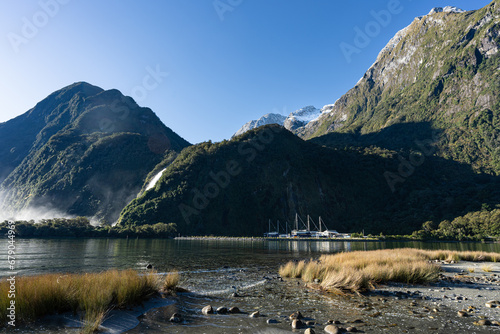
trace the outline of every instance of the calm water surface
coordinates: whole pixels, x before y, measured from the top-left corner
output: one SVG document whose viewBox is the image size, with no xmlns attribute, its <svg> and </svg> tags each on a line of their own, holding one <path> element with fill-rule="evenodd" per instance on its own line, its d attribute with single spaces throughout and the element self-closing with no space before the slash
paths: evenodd
<svg viewBox="0 0 500 334">
<path fill-rule="evenodd" d="M 94 272 L 113 268 L 122 269 L 132 268 L 142 271 L 151 263 L 159 273 L 170 272 L 177 269 L 181 274 L 180 286 L 189 290 L 170 299 L 170 305 L 152 310 L 141 317 L 138 324 L 127 327 L 127 334 L 180 333 L 200 334 L 241 333 L 288 333 L 291 329 L 286 316 L 298 310 L 323 325 L 328 319 L 339 319 L 345 324 L 363 318 L 362 330 L 367 333 L 399 334 L 403 332 L 428 334 L 430 329 L 436 333 L 490 333 L 469 323 L 448 320 L 456 316 L 456 311 L 446 310 L 434 319 L 410 315 L 409 300 L 393 300 L 389 303 L 381 304 L 377 297 L 354 296 L 346 298 L 338 298 L 302 287 L 302 283 L 292 280 L 281 281 L 277 274 L 280 265 L 292 259 L 316 258 L 322 254 L 348 251 L 408 247 L 430 249 L 477 250 L 500 253 L 500 244 L 459 243 L 383 242 L 346 241 L 295 241 L 235 240 L 96 239 L 16 239 L 16 269 L 18 275 L 31 275 L 47 273 Z M 64 327 L 57 323 L 41 322 L 17 332 L 21 334 L 42 333 L 52 334 L 78 333 L 78 329 Z M 230 316 L 203 316 L 199 310 L 207 304 L 217 306 L 237 306 L 246 313 Z M 168 320 L 175 311 L 181 313 L 184 318 L 183 324 L 173 324 Z M 7 261 L 0 261 L 0 272 L 2 276 L 10 275 Z M 258 309 L 264 316 L 256 319 L 249 318 L 247 314 Z M 356 304 L 371 302 L 374 308 L 359 309 Z M 271 326 L 265 322 L 270 318 L 278 319 L 279 323 Z M 7 259 L 7 248 L 2 246 L 0 258 Z M 367 313 L 381 312 L 381 317 L 373 318 Z M 231 297 L 235 290 L 240 297 Z M 322 330 L 322 325 L 318 325 L 317 332 Z"/>
<path fill-rule="evenodd" d="M 16 239 L 16 261 L 15 270 L 20 275 L 29 275 L 56 272 L 66 273 L 73 272 L 94 272 L 113 268 L 124 269 L 144 269 L 147 264 L 153 264 L 158 271 L 165 272 L 176 270 L 188 272 L 218 270 L 225 267 L 242 268 L 257 266 L 269 266 L 277 269 L 279 264 L 293 258 L 301 258 L 316 257 L 323 253 L 332 253 L 343 251 L 368 250 L 407 247 L 427 249 L 476 250 L 500 253 L 500 244 L 466 243 L 385 242 L 341 241 L 295 241 L 241 240 L 182 240 L 160 239 Z M 0 261 L 0 274 L 6 277 L 9 270 L 7 261 Z M 7 247 L 1 247 L 0 258 L 7 259 Z"/>
</svg>

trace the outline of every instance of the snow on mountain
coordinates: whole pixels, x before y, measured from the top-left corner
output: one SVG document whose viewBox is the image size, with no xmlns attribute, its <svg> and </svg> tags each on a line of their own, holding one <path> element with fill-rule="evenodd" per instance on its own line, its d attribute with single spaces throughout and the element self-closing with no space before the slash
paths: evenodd
<svg viewBox="0 0 500 334">
<path fill-rule="evenodd" d="M 253 120 L 248 122 L 239 129 L 233 136 L 234 137 L 242 134 L 252 129 L 256 128 L 260 126 L 271 124 L 278 124 L 283 126 L 284 123 L 287 117 L 283 115 L 272 113 L 268 113 L 257 120 Z"/>
<path fill-rule="evenodd" d="M 454 6 L 447 6 L 445 7 L 436 7 L 431 10 L 428 15 L 441 12 L 452 13 L 461 13 L 465 12 L 465 10 L 458 8 Z"/>
<path fill-rule="evenodd" d="M 248 122 L 233 135 L 233 137 L 243 134 L 245 132 L 263 125 L 272 124 L 278 124 L 292 131 L 304 126 L 310 122 L 315 120 L 324 112 L 330 112 L 334 105 L 325 105 L 322 109 L 318 109 L 313 106 L 307 106 L 291 113 L 287 116 L 270 113 L 263 116 L 257 120 L 253 120 Z"/>
<path fill-rule="evenodd" d="M 303 108 L 302 108 L 293 112 L 288 116 L 284 122 L 284 127 L 291 131 L 295 130 L 300 127 L 304 126 L 311 121 L 317 119 L 320 115 L 322 111 L 312 106 L 308 106 Z"/>
</svg>

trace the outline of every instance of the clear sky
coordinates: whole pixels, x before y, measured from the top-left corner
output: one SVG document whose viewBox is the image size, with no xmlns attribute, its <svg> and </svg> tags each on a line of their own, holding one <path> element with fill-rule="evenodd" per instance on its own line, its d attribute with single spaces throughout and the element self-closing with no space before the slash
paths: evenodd
<svg viewBox="0 0 500 334">
<path fill-rule="evenodd" d="M 301 0 L 84 0 L 31 0 L 13 1 L 1 0 L 0 5 L 0 112 L 0 123 L 25 112 L 52 92 L 77 81 L 85 81 L 106 89 L 116 88 L 126 95 L 134 97 L 140 105 L 151 108 L 166 125 L 192 143 L 209 140 L 218 141 L 229 138 L 246 122 L 271 112 L 285 114 L 308 105 L 319 107 L 333 102 L 355 85 L 375 59 L 381 49 L 397 31 L 410 24 L 414 17 L 427 14 L 432 7 L 452 5 L 469 11 L 480 8 L 491 2 L 483 0 L 371 0 L 367 1 Z M 359 30 L 370 32 L 364 40 L 356 37 Z"/>
</svg>

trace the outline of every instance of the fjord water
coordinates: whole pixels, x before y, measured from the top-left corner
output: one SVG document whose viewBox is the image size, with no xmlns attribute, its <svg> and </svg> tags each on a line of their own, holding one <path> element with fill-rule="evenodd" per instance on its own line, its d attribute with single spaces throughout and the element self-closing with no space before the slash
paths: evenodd
<svg viewBox="0 0 500 334">
<path fill-rule="evenodd" d="M 280 264 L 292 259 L 314 258 L 323 253 L 332 253 L 344 251 L 387 249 L 406 247 L 428 249 L 468 250 L 475 251 L 500 252 L 500 244 L 485 243 L 441 242 L 437 243 L 398 241 L 319 241 L 242 239 L 223 239 L 182 240 L 162 239 L 16 239 L 16 270 L 18 275 L 29 275 L 58 272 L 62 273 L 93 272 L 115 268 L 144 270 L 147 264 L 151 264 L 160 272 L 168 272 L 174 270 L 185 272 L 217 270 L 227 268 L 240 268 L 260 266 L 268 267 L 276 273 Z M 8 261 L 0 261 L 1 276 L 6 276 L 8 269 Z M 7 259 L 7 248 L 0 249 L 0 257 Z"/>
<path fill-rule="evenodd" d="M 290 260 L 315 258 L 322 254 L 348 251 L 406 247 L 430 249 L 477 250 L 500 253 L 500 244 L 464 243 L 385 242 L 345 241 L 303 241 L 293 240 L 279 241 L 255 239 L 212 239 L 190 240 L 142 239 L 17 239 L 16 244 L 17 257 L 16 268 L 18 275 L 30 275 L 47 273 L 94 272 L 113 268 L 122 269 L 132 268 L 143 272 L 148 264 L 152 264 L 159 273 L 179 271 L 181 275 L 180 286 L 191 291 L 172 297 L 171 305 L 148 311 L 136 328 L 128 327 L 130 333 L 278 333 L 290 328 L 285 317 L 297 310 L 321 323 L 329 319 L 353 320 L 364 315 L 355 305 L 366 302 L 365 297 L 336 298 L 303 288 L 295 282 L 280 282 L 277 273 L 280 265 Z M 410 317 L 406 314 L 404 301 L 395 301 L 384 309 L 384 316 L 372 320 L 370 331 L 376 333 L 400 333 L 402 328 L 415 328 L 421 325 L 421 319 Z M 240 315 L 222 316 L 203 316 L 200 311 L 202 307 L 208 305 L 229 307 L 236 306 L 246 313 Z M 48 333 L 75 333 L 78 331 L 43 322 L 20 332 L 31 333 L 42 331 Z M 175 312 L 181 313 L 184 318 L 183 324 L 171 324 L 168 318 Z M 460 334 L 463 324 L 448 324 L 443 322 L 443 328 Z M 248 314 L 258 309 L 265 317 L 255 319 L 249 318 Z M 270 328 L 266 321 L 271 317 L 281 322 Z M 0 267 L 3 277 L 8 271 L 5 260 Z M 394 328 L 383 327 L 389 323 L 399 324 Z M 230 297 L 233 292 L 237 292 L 239 298 Z"/>
</svg>

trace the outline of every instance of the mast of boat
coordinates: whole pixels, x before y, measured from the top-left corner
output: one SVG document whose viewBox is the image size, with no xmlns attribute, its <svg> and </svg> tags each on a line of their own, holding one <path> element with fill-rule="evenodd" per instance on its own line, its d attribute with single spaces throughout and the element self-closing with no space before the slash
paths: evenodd
<svg viewBox="0 0 500 334">
<path fill-rule="evenodd" d="M 328 230 L 328 228 L 321 218 L 322 217 L 319 217 L 319 220 L 320 230 L 322 225 L 325 227 L 325 230 Z"/>
<path fill-rule="evenodd" d="M 279 227 L 279 220 L 277 220 L 277 230 L 278 236 L 280 232 Z"/>
<path fill-rule="evenodd" d="M 271 219 L 269 219 L 268 224 L 268 231 L 270 234 L 271 230 Z"/>
<path fill-rule="evenodd" d="M 307 231 L 310 231 L 310 217 L 311 216 L 307 215 Z"/>
<path fill-rule="evenodd" d="M 319 216 L 319 232 L 322 232 L 322 224 L 321 226 L 322 223 L 321 216 Z"/>
<path fill-rule="evenodd" d="M 295 222 L 296 231 L 297 230 L 299 230 L 298 225 L 298 213 L 296 213 Z"/>
</svg>

